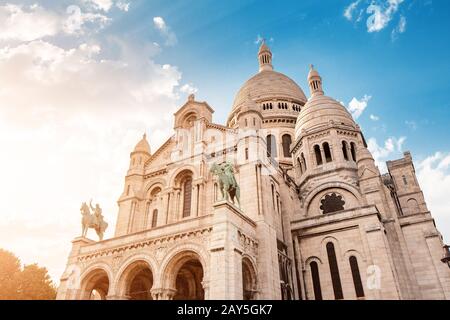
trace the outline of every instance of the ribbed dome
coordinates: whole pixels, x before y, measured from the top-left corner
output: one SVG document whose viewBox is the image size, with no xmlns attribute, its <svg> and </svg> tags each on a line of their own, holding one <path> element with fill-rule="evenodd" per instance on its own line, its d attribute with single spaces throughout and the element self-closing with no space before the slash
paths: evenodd
<svg viewBox="0 0 450 320">
<path fill-rule="evenodd" d="M 318 95 L 310 98 L 310 99 L 301 110 L 297 119 L 295 130 L 295 136 L 297 140 L 300 137 L 302 130 L 308 131 L 329 125 L 332 120 L 335 124 L 346 125 L 355 129 L 356 125 L 351 115 L 343 105 L 337 101 L 329 97 L 322 95 Z"/>
<path fill-rule="evenodd" d="M 293 100 L 299 102 L 305 103 L 307 100 L 303 91 L 293 80 L 281 73 L 271 70 L 266 70 L 260 72 L 248 80 L 241 88 L 236 95 L 233 105 L 232 112 L 238 107 L 240 106 L 249 98 L 253 100 L 286 99 Z"/>
<path fill-rule="evenodd" d="M 135 147 L 133 152 L 145 152 L 150 154 L 150 146 L 147 140 L 146 139 L 146 134 L 144 134 L 142 139 L 139 141 Z"/>
</svg>

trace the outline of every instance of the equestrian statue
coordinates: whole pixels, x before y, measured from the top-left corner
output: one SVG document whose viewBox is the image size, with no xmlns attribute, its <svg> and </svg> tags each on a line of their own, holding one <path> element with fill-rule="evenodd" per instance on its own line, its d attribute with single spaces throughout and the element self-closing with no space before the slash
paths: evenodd
<svg viewBox="0 0 450 320">
<path fill-rule="evenodd" d="M 232 164 L 228 162 L 225 162 L 220 164 L 214 163 L 211 167 L 210 172 L 214 175 L 218 177 L 219 186 L 222 196 L 222 200 L 227 200 L 225 201 L 231 200 L 234 205 L 235 203 L 235 198 L 240 209 L 240 189 L 237 183 L 234 173 L 234 169 Z"/>
<path fill-rule="evenodd" d="M 83 202 L 81 206 L 80 211 L 82 215 L 82 237 L 86 237 L 87 232 L 89 228 L 94 228 L 100 240 L 102 242 L 104 233 L 108 226 L 108 223 L 103 220 L 102 210 L 98 203 L 94 208 L 92 205 L 92 200 L 91 200 L 88 207 L 87 202 Z M 93 213 L 90 211 L 93 210 Z"/>
</svg>

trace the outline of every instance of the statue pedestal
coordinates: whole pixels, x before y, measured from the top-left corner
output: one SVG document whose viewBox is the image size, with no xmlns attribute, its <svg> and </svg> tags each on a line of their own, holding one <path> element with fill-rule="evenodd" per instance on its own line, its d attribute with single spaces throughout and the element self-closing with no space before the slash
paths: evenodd
<svg viewBox="0 0 450 320">
<path fill-rule="evenodd" d="M 77 259 L 80 253 L 81 248 L 96 242 L 92 240 L 84 237 L 76 237 L 72 242 L 72 248 L 68 258 L 68 261 L 64 272 L 60 279 L 60 284 L 58 290 L 56 300 L 65 300 L 78 299 L 80 291 L 79 288 L 79 279 L 75 279 L 81 275 L 79 273 L 79 268 L 77 265 Z M 70 282 L 75 280 L 75 284 Z M 70 277 L 76 277 L 73 279 Z"/>
<path fill-rule="evenodd" d="M 225 201 L 221 201 L 213 204 L 213 229 L 211 235 L 209 248 L 211 260 L 210 265 L 215 270 L 211 270 L 210 274 L 208 295 L 205 299 L 218 299 L 231 300 L 235 299 L 239 300 L 243 299 L 242 280 L 242 258 L 243 250 L 240 238 L 240 233 L 244 233 L 254 235 L 256 231 L 256 224 L 249 218 L 244 215 L 241 210 L 229 202 Z"/>
</svg>

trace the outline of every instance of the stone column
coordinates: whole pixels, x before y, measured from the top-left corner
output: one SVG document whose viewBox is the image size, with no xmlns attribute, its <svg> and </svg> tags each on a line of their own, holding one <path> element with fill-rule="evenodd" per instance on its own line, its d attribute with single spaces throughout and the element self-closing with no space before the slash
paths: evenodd
<svg viewBox="0 0 450 320">
<path fill-rule="evenodd" d="M 197 216 L 197 210 L 198 196 L 197 187 L 198 189 L 198 184 L 193 184 L 192 188 L 192 192 L 191 197 L 192 197 L 191 206 L 191 215 L 195 217 Z"/>
<path fill-rule="evenodd" d="M 204 280 L 201 282 L 204 292 L 204 298 L 205 300 L 209 300 L 209 282 L 208 280 Z"/>
<path fill-rule="evenodd" d="M 322 164 L 325 164 L 326 163 L 326 159 L 323 147 L 321 146 L 323 145 L 319 145 L 321 155 L 322 159 Z"/>
<path fill-rule="evenodd" d="M 161 215 L 162 216 L 158 217 L 158 226 L 167 224 L 168 219 L 168 215 L 169 203 L 168 204 L 169 196 L 169 192 L 165 192 L 163 196 L 162 197 L 162 202 Z"/>
</svg>

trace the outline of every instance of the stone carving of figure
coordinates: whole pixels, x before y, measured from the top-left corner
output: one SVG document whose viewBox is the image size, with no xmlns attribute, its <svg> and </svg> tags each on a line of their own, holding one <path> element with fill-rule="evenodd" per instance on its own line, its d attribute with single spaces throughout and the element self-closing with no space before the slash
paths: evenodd
<svg viewBox="0 0 450 320">
<path fill-rule="evenodd" d="M 97 202 L 96 206 L 95 204 L 95 209 L 92 205 L 92 198 L 90 201 L 90 207 L 94 214 L 95 220 L 95 222 L 94 222 L 97 228 L 101 225 L 104 220 L 103 219 L 102 210 Z"/>
</svg>

